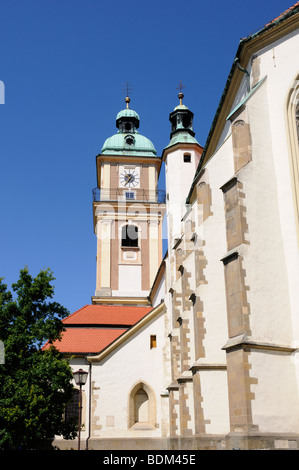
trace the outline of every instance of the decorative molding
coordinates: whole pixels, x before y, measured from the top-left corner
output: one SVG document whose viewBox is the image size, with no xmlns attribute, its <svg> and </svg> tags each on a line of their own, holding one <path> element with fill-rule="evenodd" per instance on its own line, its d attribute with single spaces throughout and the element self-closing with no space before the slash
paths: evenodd
<svg viewBox="0 0 299 470">
<path fill-rule="evenodd" d="M 112 296 L 108 297 L 97 296 L 97 295 L 92 297 L 92 304 L 108 304 L 133 305 L 135 306 L 140 304 L 150 306 L 149 302 L 148 297 L 116 297 Z"/>
</svg>

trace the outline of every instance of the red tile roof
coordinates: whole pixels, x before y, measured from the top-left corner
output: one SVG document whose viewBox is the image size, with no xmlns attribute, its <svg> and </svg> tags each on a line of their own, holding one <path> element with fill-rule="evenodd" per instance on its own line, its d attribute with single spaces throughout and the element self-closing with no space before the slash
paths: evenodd
<svg viewBox="0 0 299 470">
<path fill-rule="evenodd" d="M 86 305 L 63 320 L 64 325 L 72 324 L 89 325 L 120 325 L 131 326 L 141 319 L 152 310 L 152 307 L 119 306 L 109 305 Z"/>
<path fill-rule="evenodd" d="M 63 320 L 66 329 L 62 335 L 62 340 L 52 343 L 60 352 L 65 353 L 78 354 L 99 353 L 115 340 L 149 313 L 153 307 L 118 306 L 110 305 L 86 305 Z M 41 348 L 44 350 L 50 348 L 48 342 Z"/>
<path fill-rule="evenodd" d="M 62 340 L 54 342 L 53 345 L 62 353 L 69 353 L 74 354 L 85 353 L 83 354 L 92 353 L 97 353 L 101 351 L 124 333 L 128 329 L 119 329 L 113 328 L 109 329 L 105 328 L 78 328 L 67 328 L 62 336 Z M 47 342 L 43 349 L 48 349 L 50 345 Z"/>
</svg>

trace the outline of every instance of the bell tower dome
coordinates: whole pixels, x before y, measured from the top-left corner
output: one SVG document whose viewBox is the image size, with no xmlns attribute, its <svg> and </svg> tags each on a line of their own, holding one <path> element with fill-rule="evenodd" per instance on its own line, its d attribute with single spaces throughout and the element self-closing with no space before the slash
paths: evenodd
<svg viewBox="0 0 299 470">
<path fill-rule="evenodd" d="M 171 139 L 176 135 L 180 134 L 181 138 L 183 133 L 187 134 L 193 137 L 195 136 L 195 132 L 193 130 L 193 113 L 186 106 L 182 104 L 182 99 L 185 97 L 181 91 L 178 96 L 180 100 L 180 105 L 178 105 L 170 115 L 169 119 L 171 123 L 171 133 L 170 135 Z"/>
</svg>

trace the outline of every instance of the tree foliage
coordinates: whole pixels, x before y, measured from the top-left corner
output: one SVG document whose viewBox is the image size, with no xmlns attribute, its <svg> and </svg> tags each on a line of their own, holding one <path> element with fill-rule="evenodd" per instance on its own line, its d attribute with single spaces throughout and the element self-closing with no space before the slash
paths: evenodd
<svg viewBox="0 0 299 470">
<path fill-rule="evenodd" d="M 34 279 L 29 273 L 27 268 L 21 270 L 19 280 L 11 286 L 15 296 L 7 289 L 7 285 L 0 278 L 0 340 L 4 343 L 5 353 L 4 364 L 0 364 L 0 449 L 35 449 L 49 447 L 55 435 L 62 435 L 66 438 L 74 438 L 76 434 L 74 426 L 66 423 L 63 419 L 63 414 L 66 403 L 70 400 L 73 392 L 72 379 L 72 372 L 69 364 L 53 346 L 53 342 L 61 337 L 63 329 L 62 319 L 70 313 L 65 308 L 53 300 L 54 288 L 51 283 L 55 279 L 49 270 L 42 270 Z M 42 350 L 42 346 L 48 339 L 51 346 L 46 350 Z"/>
</svg>

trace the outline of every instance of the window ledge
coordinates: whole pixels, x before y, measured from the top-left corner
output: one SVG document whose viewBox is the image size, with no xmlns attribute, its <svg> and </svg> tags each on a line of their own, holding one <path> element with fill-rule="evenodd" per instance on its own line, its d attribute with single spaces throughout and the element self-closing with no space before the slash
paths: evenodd
<svg viewBox="0 0 299 470">
<path fill-rule="evenodd" d="M 136 430 L 145 430 L 143 431 L 150 430 L 154 430 L 156 429 L 155 426 L 150 423 L 142 422 L 138 423 L 135 423 L 131 428 L 131 429 Z"/>
<path fill-rule="evenodd" d="M 126 246 L 121 246 L 121 249 L 125 251 L 136 251 L 140 250 L 139 246 L 135 247 L 134 246 L 130 247 Z"/>
</svg>

